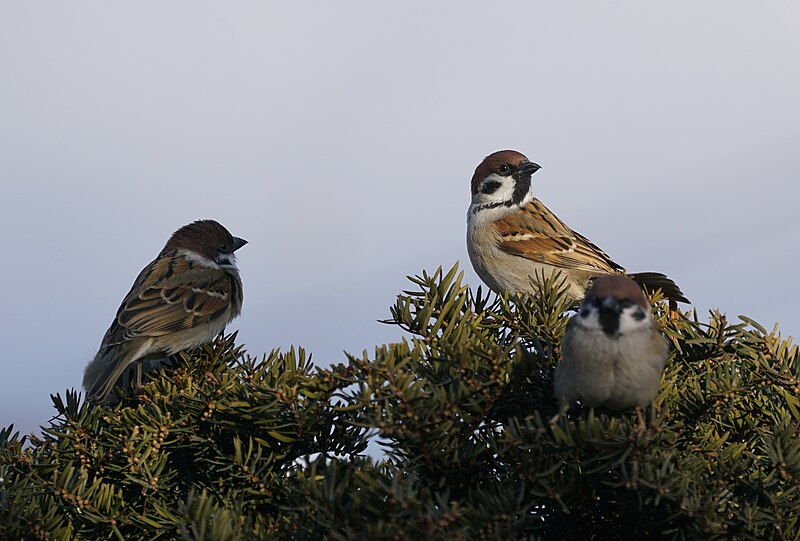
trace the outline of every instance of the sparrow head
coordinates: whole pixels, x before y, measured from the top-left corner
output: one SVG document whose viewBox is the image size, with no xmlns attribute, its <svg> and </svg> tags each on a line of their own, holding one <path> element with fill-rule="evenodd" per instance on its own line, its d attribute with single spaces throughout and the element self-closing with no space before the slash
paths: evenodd
<svg viewBox="0 0 800 541">
<path fill-rule="evenodd" d="M 515 204 L 521 204 L 529 195 L 531 183 L 531 175 L 540 169 L 539 165 L 529 161 L 525 155 L 513 150 L 503 150 L 488 155 L 477 167 L 471 181 L 472 204 L 482 208 L 486 207 L 493 208 L 503 205 L 509 207 Z"/>
<path fill-rule="evenodd" d="M 618 275 L 605 275 L 595 279 L 593 284 L 582 303 L 577 316 L 583 327 L 601 331 L 611 338 L 618 338 L 629 332 L 648 327 L 651 321 L 650 308 L 642 290 L 637 283 L 626 277 Z"/>
<path fill-rule="evenodd" d="M 234 252 L 246 244 L 246 240 L 233 236 L 224 226 L 213 220 L 198 220 L 182 227 L 173 233 L 162 251 L 162 255 L 169 252 L 182 252 L 206 266 L 216 266 L 229 269 L 236 269 Z"/>
</svg>

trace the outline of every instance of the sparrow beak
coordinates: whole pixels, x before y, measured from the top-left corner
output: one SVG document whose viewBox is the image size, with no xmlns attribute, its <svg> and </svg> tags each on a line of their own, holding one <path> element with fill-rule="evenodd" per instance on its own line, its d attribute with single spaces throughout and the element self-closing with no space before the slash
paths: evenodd
<svg viewBox="0 0 800 541">
<path fill-rule="evenodd" d="M 232 252 L 234 252 L 248 243 L 248 241 L 238 237 L 234 237 L 234 241 L 233 248 Z"/>
<path fill-rule="evenodd" d="M 538 164 L 528 161 L 526 161 L 521 163 L 518 167 L 518 173 L 522 175 L 531 175 L 537 171 L 541 168 Z"/>
<path fill-rule="evenodd" d="M 612 296 L 607 296 L 602 302 L 600 306 L 600 311 L 608 313 L 620 313 L 619 305 L 616 299 Z"/>
</svg>

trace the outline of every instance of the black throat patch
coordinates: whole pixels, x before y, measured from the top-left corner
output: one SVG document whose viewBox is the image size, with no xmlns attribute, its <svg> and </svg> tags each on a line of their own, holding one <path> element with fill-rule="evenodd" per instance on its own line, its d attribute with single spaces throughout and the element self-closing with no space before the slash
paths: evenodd
<svg viewBox="0 0 800 541">
<path fill-rule="evenodd" d="M 620 325 L 620 314 L 615 311 L 601 310 L 599 313 L 599 322 L 604 333 L 611 338 L 617 338 Z"/>
<path fill-rule="evenodd" d="M 515 204 L 519 205 L 529 193 L 531 185 L 531 174 L 522 174 L 516 173 L 512 176 L 516 180 L 514 191 L 512 195 L 511 203 L 508 206 Z"/>
</svg>

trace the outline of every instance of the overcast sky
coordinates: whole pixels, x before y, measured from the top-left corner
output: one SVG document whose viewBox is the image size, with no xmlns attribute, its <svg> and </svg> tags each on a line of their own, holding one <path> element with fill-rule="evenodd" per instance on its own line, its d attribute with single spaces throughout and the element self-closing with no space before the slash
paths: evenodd
<svg viewBox="0 0 800 541">
<path fill-rule="evenodd" d="M 53 412 L 48 395 L 81 385 L 82 373 L 139 270 L 158 253 L 173 230 L 198 218 L 214 218 L 251 243 L 238 253 L 246 295 L 242 316 L 232 324 L 252 354 L 302 344 L 322 366 L 401 336 L 398 329 L 377 323 L 411 274 L 460 261 L 471 286 L 479 285 L 465 250 L 465 221 L 471 173 L 484 156 L 503 147 L 519 150 L 543 167 L 534 177 L 533 191 L 562 219 L 632 271 L 664 271 L 678 283 L 702 315 L 716 306 L 733 317 L 745 313 L 770 328 L 778 320 L 785 334 L 800 333 L 797 284 L 800 225 L 800 5 L 796 2 L 461 2 L 128 2 L 8 2 L 3 2 L 0 23 L 0 224 L 6 233 L 0 272 L 3 299 L 0 326 L 0 427 L 13 422 L 26 433 L 45 423 Z"/>
</svg>

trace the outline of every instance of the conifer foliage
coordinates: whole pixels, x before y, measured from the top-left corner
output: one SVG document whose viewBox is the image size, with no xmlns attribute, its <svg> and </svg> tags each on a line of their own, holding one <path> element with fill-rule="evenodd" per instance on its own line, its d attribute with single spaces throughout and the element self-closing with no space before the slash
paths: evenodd
<svg viewBox="0 0 800 541">
<path fill-rule="evenodd" d="M 800 353 L 797 346 L 744 317 L 736 324 L 715 311 L 706 324 L 691 312 L 671 321 L 659 297 L 651 297 L 657 317 L 673 346 L 658 398 L 646 410 L 644 430 L 632 412 L 574 411 L 551 422 L 559 408 L 552 392 L 552 375 L 569 312 L 557 275 L 546 282 L 536 297 L 512 300 L 470 291 L 456 268 L 411 278 L 413 288 L 399 295 L 387 321 L 405 330 L 407 338 L 324 369 L 313 366 L 302 349 L 253 358 L 235 344 L 235 335 L 218 340 L 175 368 L 165 369 L 114 407 L 88 407 L 73 390 L 52 397 L 57 414 L 40 437 L 21 437 L 10 427 L 0 431 L 0 531 L 5 539 L 163 539 L 214 540 L 255 539 L 714 539 L 800 539 Z"/>
</svg>

